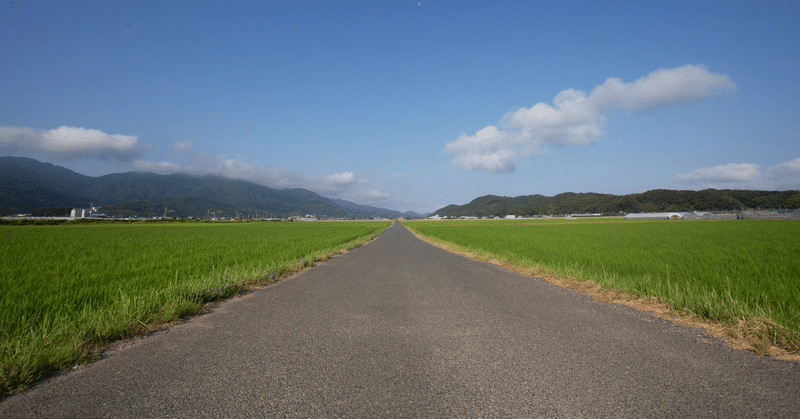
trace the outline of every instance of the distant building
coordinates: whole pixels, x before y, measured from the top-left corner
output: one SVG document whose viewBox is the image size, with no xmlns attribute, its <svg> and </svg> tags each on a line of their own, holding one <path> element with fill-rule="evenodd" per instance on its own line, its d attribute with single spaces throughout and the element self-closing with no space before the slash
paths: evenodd
<svg viewBox="0 0 800 419">
<path fill-rule="evenodd" d="M 635 213 L 626 215 L 625 218 L 627 220 L 681 220 L 686 219 L 688 213 L 684 212 L 664 212 L 662 213 Z"/>
<path fill-rule="evenodd" d="M 74 208 L 71 210 L 70 217 L 73 218 L 91 218 L 91 217 L 93 210 L 91 209 L 86 209 Z"/>
<path fill-rule="evenodd" d="M 108 216 L 104 213 L 97 211 L 99 210 L 95 207 L 87 209 L 75 208 L 71 209 L 70 216 L 72 218 L 103 218 Z"/>
</svg>

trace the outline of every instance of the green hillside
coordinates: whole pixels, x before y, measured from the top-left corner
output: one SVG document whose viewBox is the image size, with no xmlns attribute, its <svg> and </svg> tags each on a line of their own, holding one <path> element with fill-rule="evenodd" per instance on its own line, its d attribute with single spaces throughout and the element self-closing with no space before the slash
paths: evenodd
<svg viewBox="0 0 800 419">
<path fill-rule="evenodd" d="M 800 208 L 800 191 L 715 190 L 687 191 L 658 189 L 638 194 L 620 195 L 589 193 L 564 193 L 551 197 L 536 195 L 509 197 L 488 195 L 477 198 L 465 205 L 449 205 L 438 210 L 433 214 L 441 216 L 498 216 L 513 215 L 524 216 L 593 213 L 612 215 L 624 213 L 681 211 L 700 211 L 781 208 Z"/>
<path fill-rule="evenodd" d="M 377 209 L 367 210 L 363 207 L 346 201 L 334 201 L 304 189 L 275 189 L 243 180 L 228 179 L 218 176 L 194 176 L 183 174 L 163 175 L 139 172 L 116 173 L 98 177 L 84 176 L 62 167 L 27 158 L 11 157 L 0 157 L 0 215 L 41 212 L 47 213 L 49 208 L 74 207 L 87 207 L 92 203 L 108 216 L 133 216 L 146 217 L 163 216 L 166 208 L 167 216 L 204 218 L 213 211 L 217 217 L 233 217 L 237 214 L 273 217 L 313 214 L 319 217 L 371 218 L 383 216 L 393 211 Z"/>
</svg>

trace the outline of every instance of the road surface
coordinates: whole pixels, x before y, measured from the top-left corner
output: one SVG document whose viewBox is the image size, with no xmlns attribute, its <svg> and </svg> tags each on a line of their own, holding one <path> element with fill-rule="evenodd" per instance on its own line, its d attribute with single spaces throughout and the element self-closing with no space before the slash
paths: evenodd
<svg viewBox="0 0 800 419">
<path fill-rule="evenodd" d="M 505 269 L 444 251 L 416 238 L 403 225 L 395 224 L 372 242 L 246 296 L 223 303 L 211 313 L 109 351 L 103 359 L 41 383 L 30 390 L 0 403 L 0 417 L 188 417 L 356 417 L 728 417 L 800 417 L 800 368 L 797 364 L 760 357 L 730 348 L 723 341 L 627 307 L 594 301 L 587 297 Z"/>
</svg>

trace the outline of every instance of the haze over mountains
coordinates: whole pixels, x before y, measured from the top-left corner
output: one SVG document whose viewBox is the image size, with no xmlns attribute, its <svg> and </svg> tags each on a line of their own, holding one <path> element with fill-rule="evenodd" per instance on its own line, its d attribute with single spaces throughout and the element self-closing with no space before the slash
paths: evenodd
<svg viewBox="0 0 800 419">
<path fill-rule="evenodd" d="M 305 189 L 274 189 L 243 180 L 228 179 L 218 176 L 194 176 L 183 174 L 162 175 L 143 172 L 115 173 L 97 177 L 85 176 L 62 167 L 28 158 L 14 157 L 0 157 L 0 215 L 31 213 L 42 208 L 63 207 L 87 208 L 91 204 L 102 208 L 102 212 L 110 216 L 129 216 L 150 217 L 163 215 L 166 207 L 168 216 L 203 218 L 213 212 L 216 217 L 233 217 L 237 214 L 264 217 L 300 216 L 313 214 L 321 218 L 377 218 L 420 217 L 414 212 L 404 213 L 387 209 L 363 206 L 345 200 L 332 200 Z"/>
<path fill-rule="evenodd" d="M 163 216 L 166 210 L 169 217 L 188 218 L 204 218 L 208 216 L 231 218 L 237 215 L 265 217 L 303 216 L 313 214 L 320 218 L 419 218 L 428 215 L 361 205 L 344 200 L 327 198 L 305 189 L 274 189 L 250 182 L 210 175 L 198 176 L 183 174 L 162 175 L 144 172 L 115 173 L 97 177 L 85 176 L 62 167 L 28 158 L 14 157 L 0 157 L 0 215 L 31 213 L 44 208 L 65 207 L 87 208 L 92 203 L 108 216 L 133 217 Z M 434 215 L 455 217 L 462 216 L 547 215 L 585 213 L 617 214 L 621 213 L 677 211 L 740 210 L 750 208 L 800 208 L 800 191 L 706 190 L 696 191 L 654 190 L 638 194 L 618 195 L 591 193 L 564 193 L 551 197 L 536 195 L 509 197 L 490 195 L 479 197 L 464 205 L 449 205 L 436 211 Z"/>
</svg>

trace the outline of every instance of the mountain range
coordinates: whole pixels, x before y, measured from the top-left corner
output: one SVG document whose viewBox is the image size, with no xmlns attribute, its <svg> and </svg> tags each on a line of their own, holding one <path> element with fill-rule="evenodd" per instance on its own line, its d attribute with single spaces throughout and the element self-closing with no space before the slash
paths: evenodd
<svg viewBox="0 0 800 419">
<path fill-rule="evenodd" d="M 539 195 L 508 197 L 488 195 L 477 198 L 465 205 L 449 205 L 436 211 L 432 215 L 455 217 L 466 216 L 495 216 L 516 215 L 520 216 L 543 215 L 599 213 L 608 215 L 624 213 L 701 211 L 787 208 L 791 209 L 800 208 L 800 191 L 795 190 L 783 191 L 727 190 L 706 189 L 698 191 L 658 189 L 636 194 L 619 195 L 592 193 L 577 193 L 567 192 L 550 197 Z"/>
<path fill-rule="evenodd" d="M 195 176 L 184 174 L 163 175 L 143 172 L 115 173 L 97 177 L 82 175 L 60 166 L 20 157 L 0 157 L 0 214 L 38 213 L 64 216 L 72 208 L 87 208 L 93 204 L 108 216 L 141 217 L 167 216 L 180 218 L 233 217 L 237 215 L 264 218 L 315 215 L 319 218 L 421 218 L 427 215 L 362 205 L 339 199 L 327 198 L 305 189 L 274 189 L 248 181 L 231 179 L 211 175 Z M 685 191 L 659 189 L 636 194 L 620 195 L 592 193 L 563 193 L 550 197 L 539 195 L 508 197 L 489 195 L 482 196 L 464 205 L 449 205 L 436 211 L 432 215 L 456 217 L 463 216 L 547 215 L 593 213 L 611 214 L 645 212 L 733 210 L 800 207 L 800 191 L 715 190 Z"/>
<path fill-rule="evenodd" d="M 238 214 L 244 216 L 275 217 L 314 215 L 320 218 L 419 218 L 420 214 L 359 205 L 345 200 L 327 198 L 305 189 L 274 189 L 251 182 L 210 175 L 196 176 L 181 174 L 164 175 L 142 172 L 117 173 L 96 177 L 79 174 L 63 167 L 23 157 L 0 157 L 0 214 L 32 213 L 48 208 L 87 208 L 92 204 L 108 216 L 128 217 L 133 216 L 144 217 L 163 216 L 166 210 L 167 216 L 181 218 L 205 218 L 209 216 L 232 218 Z"/>
</svg>

